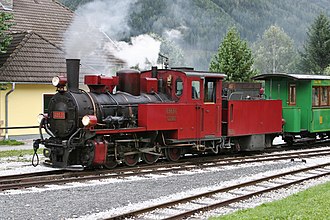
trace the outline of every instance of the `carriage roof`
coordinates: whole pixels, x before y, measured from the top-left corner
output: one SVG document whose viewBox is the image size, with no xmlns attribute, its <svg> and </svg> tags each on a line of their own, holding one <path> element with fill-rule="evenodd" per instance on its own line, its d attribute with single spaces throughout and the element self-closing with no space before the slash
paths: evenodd
<svg viewBox="0 0 330 220">
<path fill-rule="evenodd" d="M 257 80 L 265 80 L 273 78 L 285 78 L 295 80 L 330 80 L 330 76 L 326 75 L 320 75 L 302 74 L 291 74 L 281 73 L 278 73 L 274 74 L 263 74 L 252 77 L 252 79 Z"/>
</svg>

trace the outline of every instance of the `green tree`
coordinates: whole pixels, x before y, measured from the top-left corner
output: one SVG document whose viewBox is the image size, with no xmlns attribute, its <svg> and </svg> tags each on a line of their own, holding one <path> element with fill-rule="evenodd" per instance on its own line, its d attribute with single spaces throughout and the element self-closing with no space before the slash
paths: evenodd
<svg viewBox="0 0 330 220">
<path fill-rule="evenodd" d="M 330 22 L 327 16 L 322 13 L 315 19 L 313 24 L 309 28 L 307 34 L 307 39 L 304 45 L 304 51 L 300 53 L 301 57 L 300 70 L 304 72 L 318 74 L 324 74 L 325 70 L 330 64 Z"/>
<path fill-rule="evenodd" d="M 14 24 L 9 22 L 13 17 L 13 15 L 9 13 L 3 12 L 1 12 L 0 15 L 0 53 L 6 53 L 7 48 L 10 43 L 12 39 L 12 38 L 8 33 L 9 28 Z"/>
<path fill-rule="evenodd" d="M 251 50 L 248 46 L 246 41 L 241 40 L 240 36 L 237 30 L 233 27 L 234 28 L 230 28 L 222 43 L 221 43 L 219 47 L 218 52 L 213 58 L 210 63 L 210 71 L 215 72 L 221 72 L 227 74 L 226 81 L 234 81 L 243 82 L 250 81 L 251 76 L 255 75 L 256 71 L 252 67 L 254 61 Z"/>
<path fill-rule="evenodd" d="M 262 73 L 290 72 L 292 70 L 296 55 L 294 44 L 293 40 L 285 33 L 283 29 L 276 25 L 272 25 L 263 33 L 262 37 L 257 40 L 253 47 L 255 56 L 255 60 L 254 67 Z"/>
</svg>

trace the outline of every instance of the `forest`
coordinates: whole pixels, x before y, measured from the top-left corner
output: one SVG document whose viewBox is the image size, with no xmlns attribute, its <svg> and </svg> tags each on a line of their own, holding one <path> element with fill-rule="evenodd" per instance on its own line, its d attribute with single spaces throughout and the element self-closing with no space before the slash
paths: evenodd
<svg viewBox="0 0 330 220">
<path fill-rule="evenodd" d="M 153 33 L 162 38 L 167 32 L 178 33 L 180 36 L 172 40 L 183 52 L 185 59 L 182 64 L 194 66 L 200 69 L 208 69 L 212 57 L 217 51 L 221 42 L 231 27 L 236 27 L 242 39 L 246 40 L 251 48 L 261 37 L 267 29 L 274 25 L 278 26 L 292 40 L 295 52 L 297 53 L 302 49 L 303 45 L 306 41 L 307 32 L 309 27 L 321 12 L 329 17 L 330 5 L 330 1 L 326 0 L 293 0 L 289 1 L 285 0 L 215 0 L 171 0 L 167 1 L 161 0 L 127 0 L 132 2 L 128 11 L 127 24 L 129 28 L 121 33 L 121 40 L 127 40 L 132 36 L 148 33 Z M 86 3 L 93 2 L 93 0 L 59 0 L 65 5 L 74 11 Z"/>
</svg>

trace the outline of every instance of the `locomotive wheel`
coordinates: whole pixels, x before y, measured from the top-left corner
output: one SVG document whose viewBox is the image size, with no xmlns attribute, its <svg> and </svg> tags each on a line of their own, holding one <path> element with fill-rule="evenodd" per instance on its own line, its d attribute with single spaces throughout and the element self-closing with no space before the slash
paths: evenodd
<svg viewBox="0 0 330 220">
<path fill-rule="evenodd" d="M 139 159 L 139 154 L 131 154 L 133 155 L 128 155 L 124 156 L 124 163 L 128 166 L 134 166 L 138 163 Z"/>
<path fill-rule="evenodd" d="M 115 157 L 113 156 L 108 155 L 107 158 L 106 163 L 104 165 L 105 168 L 108 169 L 112 169 L 116 167 L 118 163 L 117 162 L 115 159 Z"/>
<path fill-rule="evenodd" d="M 166 148 L 165 151 L 165 156 L 167 160 L 175 162 L 179 160 L 181 156 L 181 148 Z"/>
<path fill-rule="evenodd" d="M 159 158 L 159 156 L 157 155 L 146 153 L 142 153 L 142 160 L 148 164 L 152 164 L 156 162 Z"/>
</svg>

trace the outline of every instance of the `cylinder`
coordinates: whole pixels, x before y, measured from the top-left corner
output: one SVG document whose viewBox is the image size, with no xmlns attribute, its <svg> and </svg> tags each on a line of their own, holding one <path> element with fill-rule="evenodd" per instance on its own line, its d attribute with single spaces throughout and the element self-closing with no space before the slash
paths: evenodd
<svg viewBox="0 0 330 220">
<path fill-rule="evenodd" d="M 67 85 L 68 91 L 73 92 L 79 92 L 79 76 L 80 60 L 78 59 L 68 59 L 66 60 L 67 74 Z"/>
<path fill-rule="evenodd" d="M 136 96 L 140 95 L 140 72 L 136 70 L 121 70 L 117 72 L 117 75 L 119 79 L 119 83 L 116 90 L 128 93 L 133 95 Z"/>
</svg>

